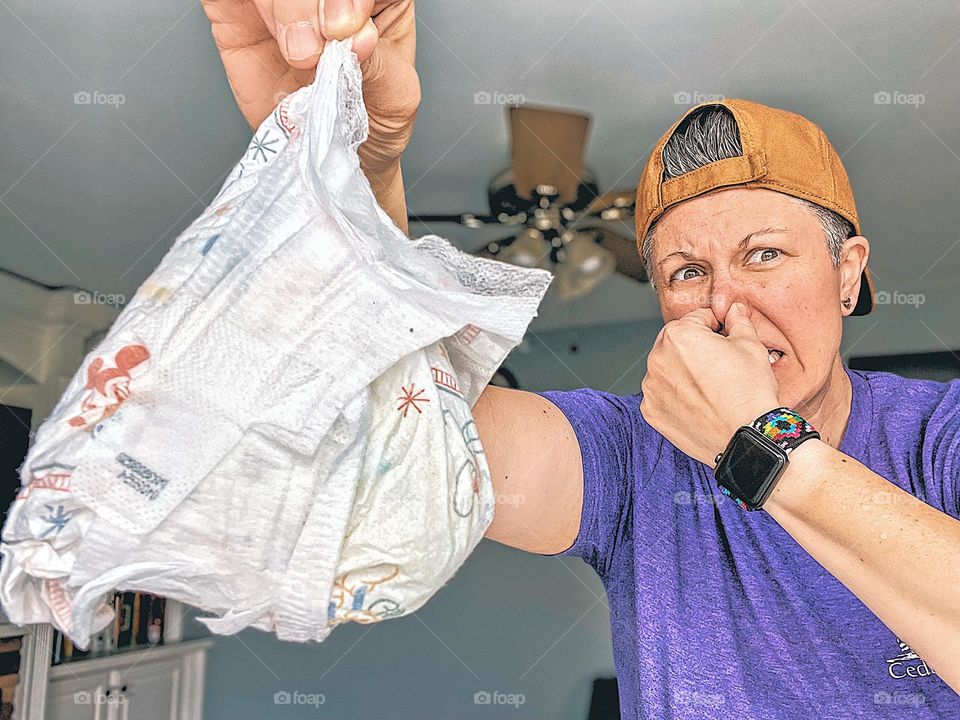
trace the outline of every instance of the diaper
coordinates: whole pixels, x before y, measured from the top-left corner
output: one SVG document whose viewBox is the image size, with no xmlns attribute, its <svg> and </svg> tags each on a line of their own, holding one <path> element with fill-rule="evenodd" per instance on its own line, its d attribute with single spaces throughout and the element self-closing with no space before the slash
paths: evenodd
<svg viewBox="0 0 960 720">
<path fill-rule="evenodd" d="M 322 640 L 340 622 L 373 622 L 414 612 L 450 579 L 479 541 L 493 517 L 493 488 L 471 408 L 505 356 L 520 342 L 549 284 L 550 274 L 466 255 L 435 234 L 408 240 L 378 205 L 355 153 L 369 132 L 358 65 L 349 40 L 327 43 L 313 83 L 285 98 L 260 128 L 212 203 L 183 233 L 82 365 L 38 433 L 21 470 L 21 491 L 10 507 L 0 543 L 0 604 L 14 623 L 52 622 L 81 648 L 114 617 L 107 600 L 115 589 L 155 593 L 213 613 L 198 619 L 219 635 L 255 626 L 290 641 Z"/>
</svg>

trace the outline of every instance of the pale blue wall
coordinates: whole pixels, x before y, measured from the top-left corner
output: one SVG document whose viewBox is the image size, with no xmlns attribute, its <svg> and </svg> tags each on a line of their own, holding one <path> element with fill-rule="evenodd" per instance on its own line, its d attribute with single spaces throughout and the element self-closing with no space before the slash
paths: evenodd
<svg viewBox="0 0 960 720">
<path fill-rule="evenodd" d="M 453 580 L 416 615 L 366 627 L 341 626 L 323 644 L 303 645 L 282 642 L 257 630 L 219 639 L 209 655 L 205 719 L 214 720 L 337 718 L 343 720 L 379 718 L 404 719 L 495 718 L 581 720 L 586 717 L 593 677 L 613 674 L 608 610 L 603 589 L 591 568 L 578 559 L 548 558 L 530 555 L 484 540 Z M 643 355 L 660 329 L 657 322 L 532 335 L 506 362 L 527 389 L 567 389 L 587 385 L 625 394 L 637 391 L 645 369 Z M 326 702 L 321 708 L 273 705 L 274 693 L 282 690 L 324 694 Z M 474 693 L 482 690 L 524 694 L 526 702 L 518 708 L 474 704 Z M 200 624 L 189 620 L 186 627 L 189 634 L 203 634 Z"/>
<path fill-rule="evenodd" d="M 579 560 L 533 556 L 484 540 L 455 578 L 416 615 L 368 627 L 340 627 L 325 643 L 307 646 L 280 642 L 268 634 L 252 631 L 221 639 L 210 653 L 205 718 L 212 720 L 337 718 L 343 720 L 379 718 L 403 719 L 495 718 L 580 720 L 586 717 L 592 678 L 613 673 L 608 612 L 602 587 L 591 569 Z M 565 389 L 587 386 L 622 394 L 638 393 L 645 369 L 645 356 L 662 324 L 654 321 L 531 334 L 506 362 L 526 390 Z M 843 346 L 861 352 L 902 352 L 904 335 L 924 333 L 883 312 L 874 317 L 848 321 Z M 279 690 L 324 694 L 326 702 L 320 709 L 273 705 L 273 694 Z M 479 690 L 525 694 L 525 704 L 517 709 L 473 704 L 473 695 Z M 881 322 L 865 337 L 861 328 L 867 320 Z M 187 632 L 201 634 L 200 624 L 187 622 Z M 875 343 L 881 337 L 887 339 L 887 349 Z"/>
</svg>

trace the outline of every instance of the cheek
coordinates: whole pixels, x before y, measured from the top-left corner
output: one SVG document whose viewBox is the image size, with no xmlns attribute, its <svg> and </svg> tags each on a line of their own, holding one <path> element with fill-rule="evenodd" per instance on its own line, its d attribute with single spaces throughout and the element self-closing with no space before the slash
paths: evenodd
<svg viewBox="0 0 960 720">
<path fill-rule="evenodd" d="M 811 272 L 796 272 L 771 280 L 762 279 L 751 290 L 752 299 L 755 305 L 759 309 L 791 340 L 795 337 L 807 339 L 816 336 L 832 316 L 830 311 L 836 311 L 835 303 L 829 304 L 832 296 L 826 283 L 811 268 Z M 786 332 L 788 327 L 792 329 L 791 333 Z"/>
<path fill-rule="evenodd" d="M 789 374 L 784 367 L 784 375 L 800 372 L 811 377 L 823 375 L 829 368 L 839 348 L 840 330 L 840 316 L 837 308 L 827 305 L 824 293 L 817 287 L 808 282 L 797 281 L 780 283 L 774 286 L 767 286 L 754 297 L 755 307 L 787 342 L 794 356 Z"/>
</svg>

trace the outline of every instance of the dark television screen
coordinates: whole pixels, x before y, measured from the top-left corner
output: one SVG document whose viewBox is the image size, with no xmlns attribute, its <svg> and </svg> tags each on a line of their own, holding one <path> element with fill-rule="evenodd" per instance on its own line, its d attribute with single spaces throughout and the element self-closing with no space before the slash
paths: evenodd
<svg viewBox="0 0 960 720">
<path fill-rule="evenodd" d="M 32 413 L 29 409 L 0 404 L 0 506 L 2 506 L 2 521 L 5 522 L 7 509 L 20 489 L 19 469 L 28 451 Z"/>
</svg>

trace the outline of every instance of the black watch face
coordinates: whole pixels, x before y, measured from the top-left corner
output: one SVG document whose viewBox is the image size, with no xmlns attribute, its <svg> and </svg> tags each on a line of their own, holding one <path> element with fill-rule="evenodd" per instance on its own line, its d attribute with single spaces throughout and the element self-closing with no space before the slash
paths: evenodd
<svg viewBox="0 0 960 720">
<path fill-rule="evenodd" d="M 748 504 L 758 504 L 766 490 L 776 478 L 785 463 L 785 459 L 775 449 L 756 433 L 741 429 L 734 436 L 732 445 L 716 469 L 715 476 L 718 482 L 726 487 Z"/>
</svg>

